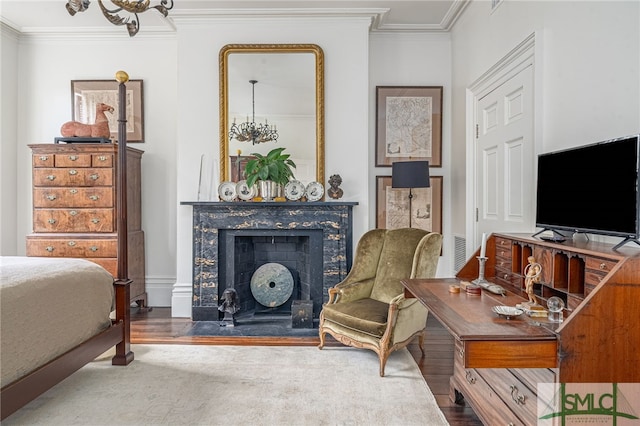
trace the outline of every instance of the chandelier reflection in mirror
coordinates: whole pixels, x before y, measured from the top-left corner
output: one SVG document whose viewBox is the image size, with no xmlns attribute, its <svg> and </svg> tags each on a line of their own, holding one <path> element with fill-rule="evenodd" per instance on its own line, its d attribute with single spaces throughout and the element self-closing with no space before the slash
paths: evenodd
<svg viewBox="0 0 640 426">
<path fill-rule="evenodd" d="M 229 135 L 229 139 L 235 139 L 241 142 L 243 142 L 251 140 L 253 145 L 266 142 L 277 141 L 278 135 L 275 125 L 269 126 L 266 119 L 264 124 L 259 124 L 255 123 L 255 84 L 259 81 L 255 80 L 248 81 L 252 84 L 252 119 L 250 123 L 248 117 L 246 122 L 239 124 L 241 125 L 236 124 L 235 119 L 230 129 Z"/>
<path fill-rule="evenodd" d="M 169 16 L 167 12 L 173 8 L 173 0 L 161 0 L 159 5 L 154 6 L 150 6 L 150 0 L 110 0 L 111 3 L 117 7 L 113 9 L 108 9 L 104 4 L 104 0 L 98 0 L 100 8 L 103 14 L 108 21 L 115 25 L 126 25 L 130 37 L 134 36 L 139 32 L 140 24 L 138 14 L 153 9 L 155 9 L 165 17 Z M 68 0 L 66 6 L 67 10 L 72 17 L 78 12 L 83 12 L 88 9 L 91 0 Z M 118 14 L 123 11 L 127 12 L 128 16 L 122 17 Z"/>
</svg>

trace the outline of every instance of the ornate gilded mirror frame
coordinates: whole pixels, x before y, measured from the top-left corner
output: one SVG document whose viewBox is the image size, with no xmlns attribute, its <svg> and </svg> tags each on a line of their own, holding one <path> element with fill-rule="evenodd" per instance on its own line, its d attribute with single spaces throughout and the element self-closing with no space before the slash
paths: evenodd
<svg viewBox="0 0 640 426">
<path fill-rule="evenodd" d="M 231 44 L 223 46 L 219 54 L 219 80 L 220 140 L 220 181 L 230 180 L 229 157 L 229 130 L 230 126 L 229 109 L 229 71 L 228 66 L 229 56 L 235 53 L 249 54 L 254 53 L 312 53 L 315 57 L 316 127 L 315 131 L 316 139 L 315 149 L 316 165 L 316 180 L 324 185 L 324 93 L 324 54 L 320 46 L 313 44 Z"/>
</svg>

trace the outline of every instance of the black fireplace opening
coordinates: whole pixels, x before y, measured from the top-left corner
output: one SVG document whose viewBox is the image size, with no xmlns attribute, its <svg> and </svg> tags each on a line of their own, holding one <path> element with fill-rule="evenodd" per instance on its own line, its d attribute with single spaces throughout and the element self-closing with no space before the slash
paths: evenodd
<svg viewBox="0 0 640 426">
<path fill-rule="evenodd" d="M 270 323 L 275 318 L 284 318 L 288 323 L 292 315 L 292 304 L 295 312 L 298 306 L 312 306 L 313 319 L 317 321 L 323 302 L 323 231 L 311 229 L 299 230 L 219 229 L 219 271 L 218 299 L 222 300 L 222 293 L 228 288 L 234 288 L 238 297 L 239 310 L 235 315 L 241 326 L 243 318 L 251 318 L 250 324 Z M 262 282 L 263 294 L 255 285 L 252 291 L 252 279 L 255 275 L 256 282 Z M 269 287 L 273 289 L 277 297 L 271 302 Z M 272 272 L 279 271 L 278 276 L 271 280 Z M 281 285 L 283 275 L 287 284 Z M 290 276 L 293 282 L 292 289 L 289 285 Z M 283 293 L 278 286 L 284 287 Z"/>
</svg>

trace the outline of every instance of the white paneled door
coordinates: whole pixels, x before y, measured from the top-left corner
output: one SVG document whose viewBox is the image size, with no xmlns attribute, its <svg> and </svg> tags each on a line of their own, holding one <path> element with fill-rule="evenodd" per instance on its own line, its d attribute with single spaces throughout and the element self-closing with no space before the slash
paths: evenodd
<svg viewBox="0 0 640 426">
<path fill-rule="evenodd" d="M 533 67 L 531 64 L 478 100 L 476 123 L 476 174 L 475 179 L 476 189 L 476 235 L 495 232 L 530 232 L 534 227 L 535 220 L 534 205 L 535 195 L 533 129 Z"/>
</svg>

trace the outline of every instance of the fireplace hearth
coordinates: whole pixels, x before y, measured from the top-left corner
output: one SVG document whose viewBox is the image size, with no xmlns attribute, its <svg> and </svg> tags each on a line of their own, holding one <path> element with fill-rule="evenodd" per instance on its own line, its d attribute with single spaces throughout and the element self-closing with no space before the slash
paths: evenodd
<svg viewBox="0 0 640 426">
<path fill-rule="evenodd" d="M 193 207 L 193 294 L 192 317 L 194 321 L 211 322 L 199 328 L 221 327 L 215 323 L 222 319 L 218 306 L 225 288 L 233 288 L 238 294 L 240 309 L 237 313 L 235 330 L 219 330 L 221 335 L 243 335 L 243 324 L 252 329 L 250 335 L 274 335 L 274 327 L 278 326 L 278 335 L 286 334 L 299 335 L 305 329 L 291 327 L 291 308 L 293 304 L 312 305 L 312 317 L 301 324 L 316 323 L 322 306 L 328 299 L 328 289 L 346 277 L 352 262 L 352 207 L 358 203 L 350 202 L 182 202 Z M 267 263 L 283 265 L 293 276 L 293 290 L 285 302 L 275 307 L 262 305 L 251 292 L 251 279 L 256 270 Z M 265 326 L 262 334 L 260 328 L 261 320 Z"/>
</svg>

